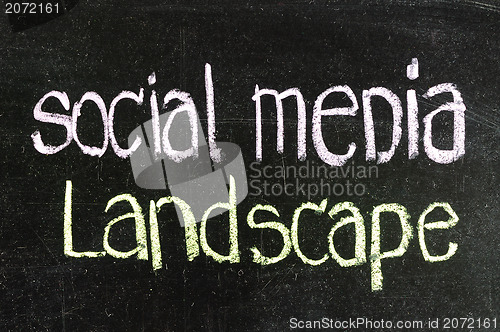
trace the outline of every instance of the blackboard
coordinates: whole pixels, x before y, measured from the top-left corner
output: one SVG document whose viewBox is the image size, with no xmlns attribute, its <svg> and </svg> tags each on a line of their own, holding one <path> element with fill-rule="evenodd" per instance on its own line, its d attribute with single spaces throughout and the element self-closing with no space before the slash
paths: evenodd
<svg viewBox="0 0 500 332">
<path fill-rule="evenodd" d="M 334 330 L 357 330 L 351 325 L 334 325 L 365 318 L 359 330 L 403 330 L 396 322 L 424 322 L 406 330 L 497 330 L 499 323 L 499 210 L 500 6 L 496 1 L 257 1 L 241 2 L 219 1 L 99 1 L 59 2 L 64 12 L 40 17 L 6 14 L 0 22 L 0 99 L 2 206 L 0 234 L 0 325 L 2 331 L 281 331 L 311 326 L 317 321 Z M 84 154 L 75 140 L 55 154 L 40 153 L 31 136 L 38 131 L 46 144 L 61 145 L 66 137 L 65 127 L 36 120 L 34 106 L 50 91 L 66 92 L 71 109 L 87 91 L 97 92 L 108 110 L 111 102 L 121 91 L 145 92 L 142 106 L 127 100 L 116 106 L 114 133 L 124 150 L 130 133 L 151 118 L 149 99 L 154 88 L 160 98 L 173 89 L 187 92 L 195 103 L 201 129 L 207 137 L 206 64 L 212 69 L 216 142 L 232 142 L 241 149 L 249 188 L 245 199 L 236 207 L 239 262 L 219 262 L 202 251 L 190 261 L 186 255 L 185 231 L 172 204 L 165 204 L 158 216 L 162 261 L 159 269 L 153 269 L 151 255 L 150 202 L 170 195 L 169 190 L 141 188 L 137 186 L 129 158 L 119 158 L 109 144 L 103 156 Z M 105 211 L 107 203 L 117 195 L 130 194 L 141 207 L 146 225 L 149 259 L 105 257 L 74 257 L 65 254 L 65 204 L 70 180 L 72 185 L 73 250 L 102 252 L 104 228 L 114 218 L 131 211 L 131 205 L 121 202 Z M 334 154 L 345 154 L 351 142 L 357 148 L 342 168 L 374 169 L 368 177 L 279 176 L 280 166 L 312 171 L 326 165 L 313 142 L 313 110 L 319 95 L 333 86 L 349 86 L 359 106 L 354 116 L 323 116 L 320 127 L 325 146 Z M 401 139 L 387 163 L 367 156 L 365 92 L 374 87 L 384 87 L 398 97 L 402 106 Z M 382 259 L 383 287 L 373 287 L 374 209 L 387 203 L 405 207 L 413 236 L 400 257 Z M 351 202 L 363 216 L 365 263 L 343 268 L 330 254 L 328 234 L 339 218 L 352 216 L 347 210 L 330 218 L 327 213 L 339 202 Z M 318 206 L 327 198 L 323 212 L 303 211 L 297 229 L 302 254 L 315 261 L 326 255 L 327 260 L 315 266 L 302 261 L 293 245 L 285 259 L 267 266 L 253 261 L 252 246 L 268 257 L 278 256 L 285 241 L 277 230 L 252 228 L 247 222 L 248 213 L 258 204 L 274 206 L 279 215 L 263 211 L 255 212 L 255 223 L 276 220 L 290 231 L 295 210 L 307 201 Z M 458 90 L 465 106 L 464 153 L 448 163 L 437 162 L 428 156 L 425 146 L 453 150 L 456 112 L 442 112 L 433 117 L 431 142 L 425 142 L 425 116 L 454 99 L 450 92 L 424 98 L 430 88 L 448 82 Z M 283 153 L 277 151 L 278 112 L 272 95 L 261 97 L 262 161 L 258 161 L 256 99 L 252 99 L 259 89 L 273 89 L 279 93 L 296 87 L 303 96 L 305 108 L 305 158 L 299 158 L 297 99 L 283 98 Z M 423 257 L 418 228 L 420 215 L 434 202 L 448 203 L 459 220 L 447 229 L 424 229 L 430 255 L 445 255 L 453 242 L 458 246 L 450 258 L 433 263 Z M 388 102 L 379 96 L 371 99 L 376 152 L 390 150 L 395 118 Z M 78 137 L 88 146 L 102 146 L 104 125 L 97 107 L 86 101 L 78 121 Z M 396 213 L 380 213 L 381 252 L 394 250 L 403 239 L 401 222 Z M 228 251 L 228 212 L 208 220 L 206 234 L 212 248 L 225 256 Z M 110 246 L 124 252 L 136 246 L 134 222 L 124 220 L 110 230 Z M 409 157 L 408 90 L 414 90 L 418 105 L 417 155 Z M 337 230 L 334 239 L 340 257 L 353 258 L 355 235 L 353 224 Z M 354 105 L 343 93 L 324 99 L 324 109 Z M 42 104 L 45 111 L 71 116 L 54 97 Z M 442 206 L 428 216 L 427 223 L 452 219 Z M 317 192 L 323 183 L 340 184 L 337 192 Z M 292 194 L 282 191 L 289 182 Z M 147 81 L 155 73 L 155 85 Z M 270 192 L 263 192 L 267 180 Z"/>
</svg>

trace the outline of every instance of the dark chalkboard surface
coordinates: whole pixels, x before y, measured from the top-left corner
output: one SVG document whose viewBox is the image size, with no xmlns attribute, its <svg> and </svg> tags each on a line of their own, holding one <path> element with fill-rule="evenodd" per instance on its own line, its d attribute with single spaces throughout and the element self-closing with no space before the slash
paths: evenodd
<svg viewBox="0 0 500 332">
<path fill-rule="evenodd" d="M 423 322 L 406 330 L 499 330 L 499 251 L 500 214 L 498 185 L 500 117 L 500 5 L 495 1 L 386 1 L 297 1 L 287 2 L 151 1 L 61 2 L 61 15 L 29 16 L 6 14 L 0 22 L 0 102 L 2 206 L 0 233 L 0 330 L 9 331 L 282 331 L 320 322 L 333 330 L 356 330 L 352 325 L 334 325 L 365 318 L 358 330 L 391 330 L 387 324 Z M 63 126 L 36 120 L 34 106 L 50 91 L 66 92 L 70 104 L 67 111 L 54 97 L 42 104 L 46 112 L 70 116 L 74 105 L 88 91 L 98 92 L 108 112 L 111 102 L 121 91 L 145 92 L 142 106 L 130 100 L 117 104 L 113 129 L 119 145 L 126 149 L 130 132 L 152 118 L 150 99 L 153 88 L 161 100 L 172 88 L 187 92 L 195 103 L 203 136 L 208 137 L 205 66 L 211 65 L 217 142 L 232 142 L 240 147 L 246 171 L 248 195 L 236 208 L 239 262 L 218 262 L 201 249 L 191 262 L 186 255 L 185 231 L 172 204 L 165 204 L 157 214 L 162 263 L 153 269 L 149 203 L 170 195 L 170 189 L 150 189 L 138 187 L 129 158 L 118 158 L 110 143 L 102 156 L 85 155 L 75 140 L 55 154 L 45 154 L 35 149 L 32 134 L 38 130 L 45 144 L 62 145 L 67 133 Z M 68 180 L 72 185 L 73 248 L 75 252 L 104 252 L 103 235 L 110 220 L 132 211 L 131 205 L 121 201 L 104 212 L 110 199 L 128 193 L 140 204 L 146 227 L 148 259 L 105 257 L 72 257 L 65 254 L 65 200 Z M 367 159 L 366 90 L 382 86 L 400 98 L 402 110 L 401 138 L 393 156 L 383 163 Z M 313 176 L 325 163 L 313 142 L 313 109 L 319 95 L 333 86 L 349 86 L 359 107 L 355 115 L 323 116 L 320 127 L 325 146 L 332 154 L 346 154 L 349 143 L 356 143 L 356 151 L 338 171 L 373 170 L 369 176 Z M 375 290 L 373 272 L 376 268 L 374 208 L 387 203 L 405 207 L 412 238 L 399 257 L 381 259 L 383 286 Z M 339 202 L 352 202 L 362 215 L 364 263 L 344 268 L 332 257 L 328 234 L 336 222 L 353 214 L 344 210 L 330 218 L 327 213 Z M 432 142 L 425 142 L 425 116 L 454 99 L 450 92 L 424 98 L 429 88 L 444 83 L 453 83 L 466 108 L 464 153 L 446 164 L 431 159 L 425 147 L 453 150 L 458 112 L 440 112 L 432 119 Z M 293 244 L 285 258 L 267 266 L 253 261 L 252 246 L 267 257 L 276 257 L 285 246 L 279 230 L 251 228 L 246 218 L 255 205 L 272 205 L 277 213 L 256 211 L 255 222 L 276 221 L 291 231 L 295 210 L 307 201 L 319 208 L 325 198 L 324 212 L 303 211 L 297 228 L 300 251 L 312 261 L 329 258 L 317 266 L 303 261 Z M 296 87 L 304 97 L 306 157 L 299 161 L 297 102 L 293 97 L 283 99 L 283 154 L 277 151 L 278 110 L 272 96 L 262 96 L 262 161 L 257 162 L 256 87 L 280 92 Z M 376 151 L 388 151 L 391 146 L 395 117 L 387 100 L 377 96 L 371 100 Z M 80 141 L 90 147 L 103 145 L 103 123 L 96 105 L 85 101 L 76 131 Z M 448 203 L 459 220 L 452 225 L 451 214 L 441 207 L 428 214 L 427 224 L 441 220 L 448 229 L 424 229 L 426 246 L 431 256 L 445 255 L 453 242 L 457 250 L 446 260 L 431 262 L 422 255 L 419 216 L 434 202 Z M 396 249 L 405 238 L 398 213 L 380 213 L 380 254 Z M 226 256 L 229 249 L 228 212 L 207 221 L 207 239 L 212 249 Z M 137 246 L 133 218 L 112 226 L 108 244 L 123 253 Z M 356 237 L 354 223 L 338 229 L 333 238 L 340 257 L 354 258 Z M 345 93 L 327 95 L 322 109 L 354 106 Z M 409 126 L 409 90 L 415 90 L 418 128 Z M 409 133 L 417 134 L 418 155 L 409 158 Z M 310 172 L 305 175 L 279 174 L 280 167 Z M 418 62 L 418 79 L 412 69 L 412 59 Z M 157 81 L 147 83 L 153 72 Z"/>
</svg>

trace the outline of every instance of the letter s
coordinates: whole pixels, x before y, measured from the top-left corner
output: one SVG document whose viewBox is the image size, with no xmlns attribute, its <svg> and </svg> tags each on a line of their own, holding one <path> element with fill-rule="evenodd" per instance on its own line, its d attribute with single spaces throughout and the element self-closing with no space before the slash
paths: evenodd
<svg viewBox="0 0 500 332">
<path fill-rule="evenodd" d="M 33 110 L 34 118 L 39 121 L 47 123 L 51 123 L 61 125 L 66 128 L 66 141 L 62 144 L 58 146 L 47 145 L 43 143 L 39 130 L 36 130 L 31 136 L 36 150 L 44 154 L 54 154 L 60 151 L 70 144 L 73 139 L 71 125 L 72 127 L 72 117 L 68 115 L 50 113 L 42 111 L 42 105 L 48 98 L 52 97 L 57 98 L 67 112 L 70 108 L 70 102 L 66 92 L 52 91 L 42 97 L 35 106 Z"/>
</svg>

